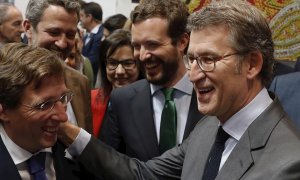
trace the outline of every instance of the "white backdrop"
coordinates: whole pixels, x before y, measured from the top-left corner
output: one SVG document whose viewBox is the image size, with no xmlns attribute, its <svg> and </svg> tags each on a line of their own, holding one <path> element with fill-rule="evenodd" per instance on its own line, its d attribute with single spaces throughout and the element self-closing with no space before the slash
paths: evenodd
<svg viewBox="0 0 300 180">
<path fill-rule="evenodd" d="M 86 2 L 90 2 L 92 1 L 100 4 L 103 10 L 103 20 L 104 20 L 109 16 L 117 13 L 121 13 L 128 17 L 129 17 L 131 10 L 138 4 L 134 3 L 131 3 L 131 0 L 85 0 Z M 15 0 L 15 5 L 20 9 L 24 16 L 27 4 L 29 0 Z"/>
</svg>

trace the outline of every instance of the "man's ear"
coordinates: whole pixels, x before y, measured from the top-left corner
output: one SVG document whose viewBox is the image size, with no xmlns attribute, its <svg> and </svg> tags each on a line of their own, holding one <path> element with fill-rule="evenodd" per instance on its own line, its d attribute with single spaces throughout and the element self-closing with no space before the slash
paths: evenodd
<svg viewBox="0 0 300 180">
<path fill-rule="evenodd" d="M 8 122 L 8 118 L 6 113 L 2 104 L 0 104 L 0 120 L 2 120 L 4 122 Z"/>
<path fill-rule="evenodd" d="M 184 52 L 188 45 L 189 41 L 189 37 L 188 33 L 184 33 L 180 38 L 178 42 L 178 46 L 180 49 L 180 50 Z"/>
<path fill-rule="evenodd" d="M 249 79 L 253 79 L 258 76 L 259 73 L 261 72 L 263 64 L 263 60 L 262 53 L 259 51 L 253 51 L 247 55 L 248 65 L 249 65 L 247 71 L 247 78 Z"/>
<path fill-rule="evenodd" d="M 32 29 L 31 24 L 28 19 L 25 19 L 23 22 L 23 26 L 26 36 L 28 39 L 28 40 L 31 39 L 32 35 Z"/>
</svg>

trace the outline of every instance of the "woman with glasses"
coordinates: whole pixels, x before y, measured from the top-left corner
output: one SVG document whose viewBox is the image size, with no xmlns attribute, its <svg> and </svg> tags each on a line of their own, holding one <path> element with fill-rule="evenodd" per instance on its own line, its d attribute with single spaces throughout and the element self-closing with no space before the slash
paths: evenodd
<svg viewBox="0 0 300 180">
<path fill-rule="evenodd" d="M 131 44 L 131 36 L 130 32 L 121 29 L 115 31 L 109 36 L 101 43 L 99 53 L 99 57 L 100 65 L 98 73 L 101 77 L 97 80 L 101 79 L 100 88 L 91 91 L 92 98 L 91 101 L 92 105 L 93 121 L 94 136 L 98 136 L 104 114 L 106 110 L 108 99 L 113 88 L 116 88 L 124 86 L 134 82 L 137 80 L 142 78 L 142 74 L 139 67 L 138 61 L 133 59 L 133 48 Z"/>
</svg>

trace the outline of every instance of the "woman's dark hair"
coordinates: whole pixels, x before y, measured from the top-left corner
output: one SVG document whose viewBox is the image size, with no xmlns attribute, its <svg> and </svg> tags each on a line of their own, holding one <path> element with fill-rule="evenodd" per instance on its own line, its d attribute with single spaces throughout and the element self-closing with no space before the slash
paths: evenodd
<svg viewBox="0 0 300 180">
<path fill-rule="evenodd" d="M 106 65 L 107 58 L 111 56 L 116 50 L 123 46 L 127 46 L 131 47 L 133 52 L 133 48 L 131 42 L 131 34 L 128 30 L 119 29 L 114 31 L 114 32 L 101 42 L 98 57 L 99 55 L 99 61 L 100 61 L 99 65 L 99 69 L 101 74 L 101 82 L 103 90 L 103 94 L 99 94 L 98 96 L 102 102 L 104 101 L 107 96 L 109 96 L 112 90 L 112 86 L 108 79 L 107 80 Z M 143 78 L 142 72 L 141 74 L 140 72 L 139 79 Z M 137 62 L 137 65 L 139 69 L 139 62 Z"/>
<path fill-rule="evenodd" d="M 118 29 L 122 29 L 124 25 L 127 20 L 127 17 L 122 14 L 116 14 L 114 15 L 113 15 L 109 17 L 104 21 L 103 26 L 104 27 L 108 30 L 110 34 L 114 31 Z"/>
</svg>

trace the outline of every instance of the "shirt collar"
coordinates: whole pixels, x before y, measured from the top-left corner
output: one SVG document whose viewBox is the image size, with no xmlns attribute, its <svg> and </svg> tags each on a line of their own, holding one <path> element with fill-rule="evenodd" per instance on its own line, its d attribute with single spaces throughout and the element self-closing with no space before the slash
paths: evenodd
<svg viewBox="0 0 300 180">
<path fill-rule="evenodd" d="M 193 85 L 190 81 L 188 76 L 187 73 L 174 85 L 176 86 L 173 86 L 173 88 L 182 92 L 189 95 L 192 95 L 193 89 Z M 157 85 L 150 83 L 151 96 L 152 95 L 153 97 L 154 93 L 155 93 L 162 88 L 163 88 L 162 86 L 158 85 Z"/>
<path fill-rule="evenodd" d="M 99 24 L 97 25 L 92 29 L 90 33 L 93 34 L 97 34 L 99 29 L 101 25 L 102 24 Z"/>
<path fill-rule="evenodd" d="M 227 120 L 223 126 L 223 128 L 229 135 L 237 140 L 239 140 L 244 133 L 253 121 L 270 105 L 273 101 L 270 97 L 266 89 L 267 88 L 263 88 L 255 98 L 248 104 L 230 118 Z"/>
<path fill-rule="evenodd" d="M 2 123 L 0 123 L 0 134 L 3 142 L 10 155 L 13 160 L 14 164 L 17 165 L 23 162 L 24 162 L 33 156 L 34 154 L 31 153 L 26 150 L 22 148 L 16 144 L 9 138 L 4 129 Z M 50 148 L 45 148 L 36 153 L 35 154 L 37 154 L 40 152 L 48 152 L 52 153 L 52 149 Z"/>
</svg>

